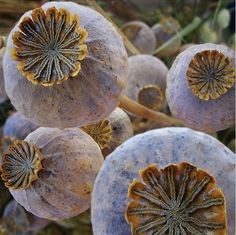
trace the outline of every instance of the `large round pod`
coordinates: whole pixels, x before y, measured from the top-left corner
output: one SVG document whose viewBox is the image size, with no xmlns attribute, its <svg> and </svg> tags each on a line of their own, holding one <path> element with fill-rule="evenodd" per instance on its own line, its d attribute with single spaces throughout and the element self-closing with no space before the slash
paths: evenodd
<svg viewBox="0 0 236 235">
<path fill-rule="evenodd" d="M 103 162 L 103 157 L 98 146 L 90 136 L 78 128 L 71 128 L 62 130 L 55 128 L 39 128 L 28 135 L 24 141 L 17 141 L 9 147 L 9 152 L 3 157 L 2 172 L 2 178 L 16 201 L 23 206 L 26 210 L 39 217 L 51 220 L 60 220 L 69 218 L 77 215 L 87 210 L 90 206 L 91 194 L 94 182 Z"/>
<path fill-rule="evenodd" d="M 75 3 L 69 2 L 51 2 L 45 4 L 41 7 L 25 13 L 16 25 L 12 30 L 8 37 L 5 54 L 3 62 L 6 91 L 12 103 L 19 112 L 25 116 L 31 121 L 41 126 L 54 127 L 61 127 L 84 126 L 100 121 L 109 115 L 116 107 L 123 93 L 126 81 L 127 73 L 127 54 L 121 38 L 112 25 L 101 15 L 89 7 L 81 6 Z"/>
<path fill-rule="evenodd" d="M 133 181 L 134 178 L 140 179 L 139 174 L 139 170 L 145 168 L 154 163 L 157 164 L 158 168 L 162 168 L 170 164 L 177 164 L 181 162 L 187 162 L 206 171 L 211 175 L 216 178 L 218 186 L 222 189 L 226 199 L 228 220 L 228 235 L 234 235 L 235 215 L 235 196 L 234 192 L 235 186 L 235 155 L 226 147 L 220 142 L 211 136 L 204 133 L 194 131 L 187 128 L 171 128 L 164 128 L 151 131 L 133 137 L 123 144 L 107 157 L 96 179 L 92 196 L 92 224 L 95 235 L 131 235 L 131 228 L 125 220 L 125 213 L 128 202 L 130 201 L 127 196 L 129 186 Z"/>
<path fill-rule="evenodd" d="M 183 122 L 183 124 L 194 129 L 209 132 L 214 132 L 228 128 L 234 124 L 235 120 L 235 64 L 234 66 L 235 55 L 234 51 L 223 45 L 219 45 L 208 43 L 191 46 L 189 47 L 177 56 L 167 76 L 167 81 L 166 98 L 172 114 Z"/>
</svg>

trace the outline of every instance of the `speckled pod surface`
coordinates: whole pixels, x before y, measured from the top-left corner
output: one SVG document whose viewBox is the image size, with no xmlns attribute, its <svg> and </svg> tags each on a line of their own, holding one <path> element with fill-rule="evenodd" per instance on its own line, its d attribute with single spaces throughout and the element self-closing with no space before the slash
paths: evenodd
<svg viewBox="0 0 236 235">
<path fill-rule="evenodd" d="M 7 95 L 5 89 L 4 81 L 3 70 L 3 61 L 2 63 L 3 57 L 4 49 L 0 49 L 0 103 L 6 100 L 7 99 Z"/>
<path fill-rule="evenodd" d="M 132 99 L 133 100 L 138 102 L 138 96 L 140 91 L 146 86 L 152 85 L 157 86 L 160 88 L 163 96 L 163 104 L 165 99 L 166 81 L 166 77 L 168 72 L 168 68 L 167 67 L 161 60 L 156 57 L 149 55 L 135 55 L 128 58 L 129 65 L 128 68 L 128 81 L 125 90 L 125 95 Z"/>
<path fill-rule="evenodd" d="M 60 220 L 69 218 L 77 215 L 85 211 L 90 207 L 91 193 L 96 176 L 103 162 L 103 157 L 98 146 L 89 135 L 77 128 L 60 130 L 55 128 L 40 128 L 28 135 L 25 140 L 41 149 L 41 153 L 43 157 L 42 163 L 43 169 L 38 174 L 38 179 L 32 182 L 30 186 L 24 189 L 17 189 L 19 190 L 10 189 L 10 191 L 16 201 L 22 205 L 26 210 L 39 217 L 54 220 Z"/>
<path fill-rule="evenodd" d="M 132 137 L 134 134 L 133 127 L 131 121 L 129 117 L 122 109 L 118 108 L 117 108 L 106 118 L 110 121 L 112 128 L 111 139 L 108 143 L 107 147 L 102 151 L 103 155 L 106 156 L 116 149 L 119 146 L 128 139 Z"/>
<path fill-rule="evenodd" d="M 125 220 L 125 212 L 127 204 L 131 201 L 127 196 L 129 186 L 133 181 L 134 178 L 139 179 L 139 170 L 145 168 L 154 163 L 157 164 L 158 168 L 162 168 L 170 164 L 176 164 L 182 162 L 187 162 L 196 166 L 206 171 L 216 178 L 218 186 L 221 187 L 226 199 L 228 220 L 228 235 L 234 235 L 235 209 L 235 155 L 229 149 L 216 139 L 204 133 L 199 132 L 186 128 L 164 128 L 151 131 L 138 135 L 128 140 L 107 157 L 95 182 L 92 198 L 92 220 L 94 235 L 131 235 L 131 228 Z"/>
<path fill-rule="evenodd" d="M 191 61 L 196 53 L 206 50 L 216 50 L 228 56 L 233 62 L 235 59 L 234 51 L 222 45 L 218 45 L 207 43 L 208 44 L 203 44 L 192 46 L 188 48 L 178 55 L 167 75 L 167 83 L 166 96 L 168 104 L 173 115 L 177 118 L 183 121 L 185 125 L 194 129 L 199 130 L 213 132 L 225 129 L 233 125 L 235 121 L 235 85 L 217 99 L 211 100 L 203 100 L 193 94 L 188 84 L 186 77 L 186 72 Z"/>
<path fill-rule="evenodd" d="M 85 44 L 87 45 L 88 55 L 81 62 L 81 68 L 78 74 L 72 78 L 70 77 L 65 81 L 58 85 L 49 86 L 35 85 L 19 72 L 16 66 L 18 62 L 12 59 L 10 55 L 10 51 L 14 46 L 12 38 L 14 32 L 19 31 L 19 25 L 25 16 L 31 17 L 31 11 L 25 13 L 11 32 L 7 41 L 6 51 L 3 62 L 6 91 L 12 103 L 19 112 L 28 118 L 33 122 L 41 126 L 65 128 L 63 127 L 84 126 L 100 121 L 110 114 L 115 109 L 123 92 L 126 81 L 127 73 L 127 54 L 122 40 L 110 22 L 98 13 L 90 8 L 70 2 L 50 2 L 42 6 L 43 10 L 53 7 L 66 9 L 71 14 L 77 14 L 80 20 L 80 27 L 85 28 L 88 34 Z"/>
<path fill-rule="evenodd" d="M 122 31 L 126 36 L 140 52 L 140 53 L 145 54 L 152 54 L 155 49 L 156 43 L 155 35 L 154 34 L 152 30 L 146 23 L 139 21 L 132 21 L 123 25 L 121 29 Z"/>
<path fill-rule="evenodd" d="M 16 112 L 7 118 L 7 119 L 4 126 L 3 131 L 4 136 L 7 137 L 14 138 L 12 139 L 24 140 L 27 136 L 29 134 L 38 128 L 39 127 L 35 124 L 31 122 L 18 112 Z"/>
</svg>

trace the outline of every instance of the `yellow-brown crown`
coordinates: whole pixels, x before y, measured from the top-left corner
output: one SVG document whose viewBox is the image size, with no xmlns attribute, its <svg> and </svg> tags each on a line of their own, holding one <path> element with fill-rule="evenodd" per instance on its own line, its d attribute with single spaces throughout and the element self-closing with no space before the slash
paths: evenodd
<svg viewBox="0 0 236 235">
<path fill-rule="evenodd" d="M 235 71 L 233 66 L 233 62 L 226 56 L 222 53 L 216 50 L 207 50 L 199 52 L 195 55 L 189 65 L 188 69 L 186 73 L 186 79 L 187 77 L 188 84 L 193 93 L 201 99 L 206 100 L 212 99 L 216 99 L 227 92 L 234 84 L 235 80 Z"/>
<path fill-rule="evenodd" d="M 217 188 L 215 179 L 206 172 L 195 167 L 187 163 L 182 163 L 175 165 L 170 165 L 159 171 L 154 163 L 139 172 L 143 182 L 139 182 L 136 178 L 129 187 L 128 196 L 134 200 L 128 204 L 125 216 L 127 221 L 132 227 L 132 234 L 138 235 L 155 234 L 201 234 L 226 235 L 226 208 L 224 196 L 221 190 Z"/>
<path fill-rule="evenodd" d="M 12 189 L 24 189 L 30 186 L 32 182 L 38 178 L 38 173 L 42 168 L 41 162 L 43 158 L 40 150 L 34 145 L 25 141 L 15 141 L 9 148 L 9 152 L 3 156 L 2 172 L 1 177 L 5 182 L 5 186 Z"/>
<path fill-rule="evenodd" d="M 12 48 L 11 55 L 14 60 L 19 61 L 17 68 L 30 81 L 35 84 L 40 84 L 44 86 L 50 86 L 55 84 L 59 84 L 70 77 L 76 76 L 79 72 L 81 68 L 81 63 L 79 62 L 87 56 L 87 47 L 84 43 L 88 35 L 87 31 L 79 26 L 80 21 L 77 15 L 72 15 L 66 10 L 62 8 L 58 9 L 51 7 L 46 10 L 46 12 L 41 8 L 34 9 L 32 12 L 32 18 L 28 17 L 24 17 L 22 21 L 19 25 L 19 30 L 14 33 L 12 37 L 15 47 Z"/>
</svg>

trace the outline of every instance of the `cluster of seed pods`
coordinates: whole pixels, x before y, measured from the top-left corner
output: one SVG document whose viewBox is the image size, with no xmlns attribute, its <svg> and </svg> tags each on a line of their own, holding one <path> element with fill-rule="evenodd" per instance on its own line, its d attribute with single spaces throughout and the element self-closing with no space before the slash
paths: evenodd
<svg viewBox="0 0 236 235">
<path fill-rule="evenodd" d="M 1 177 L 14 199 L 5 209 L 0 232 L 6 235 L 8 230 L 15 234 L 20 234 L 37 231 L 52 221 L 63 227 L 73 229 L 73 235 L 87 234 L 102 235 L 165 235 L 192 234 L 231 235 L 235 234 L 235 205 L 234 184 L 235 156 L 229 149 L 213 137 L 197 130 L 212 133 L 229 128 L 234 124 L 235 116 L 234 89 L 235 85 L 234 52 L 226 46 L 213 44 L 201 44 L 188 47 L 177 56 L 170 69 L 158 58 L 150 54 L 180 30 L 180 24 L 172 18 L 163 18 L 160 23 L 151 28 L 142 22 L 134 21 L 126 24 L 120 29 L 124 34 L 142 54 L 130 56 L 129 58 L 122 38 L 115 28 L 103 15 L 89 7 L 70 2 L 49 2 L 24 14 L 9 34 L 0 71 L 0 79 L 4 78 L 6 92 L 3 96 L 4 101 L 8 97 L 17 111 L 8 118 L 3 129 L 4 136 L 2 150 L 4 155 L 0 162 Z M 134 116 L 155 120 L 161 126 L 181 125 L 186 127 L 166 127 L 134 136 L 133 123 L 141 121 Z M 157 56 L 172 56 L 180 50 L 181 40 L 170 48 Z M 46 234 L 60 235 L 57 225 L 46 230 Z M 1 200 L 0 208 L 4 208 L 8 200 Z M 164 113 L 168 106 L 173 117 Z"/>
</svg>

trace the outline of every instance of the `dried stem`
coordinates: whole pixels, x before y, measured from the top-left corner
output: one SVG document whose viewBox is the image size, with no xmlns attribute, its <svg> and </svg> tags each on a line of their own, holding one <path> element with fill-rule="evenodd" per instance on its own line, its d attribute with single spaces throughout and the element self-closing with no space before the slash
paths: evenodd
<svg viewBox="0 0 236 235">
<path fill-rule="evenodd" d="M 123 96 L 121 99 L 119 106 L 119 107 L 124 109 L 136 115 L 150 120 L 154 120 L 159 122 L 162 126 L 183 126 L 183 125 L 180 120 L 178 120 L 174 118 L 168 116 L 163 113 L 155 111 L 152 110 L 143 106 L 138 103 L 137 103 L 126 96 Z"/>
<path fill-rule="evenodd" d="M 114 25 L 114 23 L 103 9 L 97 4 L 95 0 L 87 0 L 87 3 L 93 8 L 105 17 L 106 19 L 112 23 L 112 24 L 116 29 L 122 38 L 126 47 L 130 52 L 131 53 L 134 55 L 137 55 L 141 53 L 135 48 L 135 47 L 123 33 L 115 23 Z"/>
</svg>

